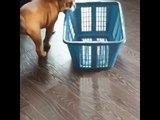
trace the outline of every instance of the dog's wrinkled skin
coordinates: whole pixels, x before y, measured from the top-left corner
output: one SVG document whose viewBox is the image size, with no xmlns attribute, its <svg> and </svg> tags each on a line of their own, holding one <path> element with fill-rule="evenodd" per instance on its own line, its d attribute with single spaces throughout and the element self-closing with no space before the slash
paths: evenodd
<svg viewBox="0 0 160 120">
<path fill-rule="evenodd" d="M 31 0 L 33 1 L 29 2 L 21 7 L 20 10 L 20 33 L 28 35 L 33 41 L 35 43 L 37 55 L 40 57 L 38 58 L 45 57 L 47 53 L 47 51 L 50 47 L 49 40 L 52 34 L 54 27 L 54 25 L 58 17 L 59 12 L 63 12 L 66 10 L 71 9 L 69 10 L 74 9 L 74 0 Z M 46 28 L 46 33 L 44 41 L 44 48 L 42 45 L 41 34 L 41 30 L 42 28 Z"/>
</svg>

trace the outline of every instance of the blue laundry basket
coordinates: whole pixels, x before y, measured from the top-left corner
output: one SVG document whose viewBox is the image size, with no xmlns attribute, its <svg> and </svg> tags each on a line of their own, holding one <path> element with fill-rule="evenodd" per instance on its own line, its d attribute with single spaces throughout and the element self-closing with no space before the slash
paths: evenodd
<svg viewBox="0 0 160 120">
<path fill-rule="evenodd" d="M 121 5 L 119 2 L 85 2 L 83 3 L 76 3 L 76 9 L 73 11 L 66 11 L 65 16 L 64 23 L 63 36 L 63 40 L 68 46 L 69 51 L 72 58 L 73 64 L 75 68 L 80 69 L 95 69 L 110 68 L 114 67 L 117 57 L 121 48 L 123 44 L 126 40 L 124 21 L 124 20 L 122 12 Z"/>
</svg>

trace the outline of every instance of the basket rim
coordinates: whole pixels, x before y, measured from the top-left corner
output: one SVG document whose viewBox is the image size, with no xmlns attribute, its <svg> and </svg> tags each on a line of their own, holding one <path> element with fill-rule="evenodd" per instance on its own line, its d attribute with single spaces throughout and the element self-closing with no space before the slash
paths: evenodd
<svg viewBox="0 0 160 120">
<path fill-rule="evenodd" d="M 97 45 L 101 45 L 114 44 L 125 43 L 125 40 L 123 39 L 119 41 L 107 41 L 103 42 L 99 41 L 91 41 L 85 42 L 87 41 L 83 42 L 85 41 L 74 41 L 70 42 L 72 41 L 68 41 L 64 39 L 63 38 L 63 42 L 67 44 L 72 44 L 85 45 L 93 45 L 93 44 Z"/>
</svg>

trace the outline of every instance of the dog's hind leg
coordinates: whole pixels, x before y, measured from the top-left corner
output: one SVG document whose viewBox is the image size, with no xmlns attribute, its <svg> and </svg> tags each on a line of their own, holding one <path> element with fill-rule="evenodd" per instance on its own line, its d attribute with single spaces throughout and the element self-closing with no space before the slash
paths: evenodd
<svg viewBox="0 0 160 120">
<path fill-rule="evenodd" d="M 36 51 L 39 58 L 45 57 L 46 56 L 46 52 L 44 51 L 41 38 L 41 34 L 40 29 L 37 31 L 33 31 L 29 34 L 28 34 L 31 38 L 35 44 L 36 48 Z M 37 29 L 36 28 L 36 30 L 37 30 Z"/>
</svg>

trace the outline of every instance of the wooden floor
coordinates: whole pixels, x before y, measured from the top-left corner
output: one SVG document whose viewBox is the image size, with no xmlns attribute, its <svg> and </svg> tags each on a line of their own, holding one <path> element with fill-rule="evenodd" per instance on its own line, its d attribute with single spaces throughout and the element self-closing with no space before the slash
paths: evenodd
<svg viewBox="0 0 160 120">
<path fill-rule="evenodd" d="M 20 36 L 20 95 L 20 120 L 140 120 L 140 64 L 139 41 L 139 2 L 136 0 L 121 0 L 123 7 L 125 17 L 127 37 L 127 41 L 125 45 L 122 49 L 116 63 L 115 67 L 109 70 L 94 71 L 94 72 L 75 71 L 72 66 L 72 61 L 67 47 L 62 40 L 63 18 L 65 14 L 61 13 L 55 27 L 56 33 L 52 36 L 51 43 L 52 46 L 49 52 L 46 60 L 38 60 L 37 56 L 35 52 L 35 47 L 33 43 L 28 36 Z M 44 38 L 44 30 L 42 30 L 42 38 Z"/>
</svg>

